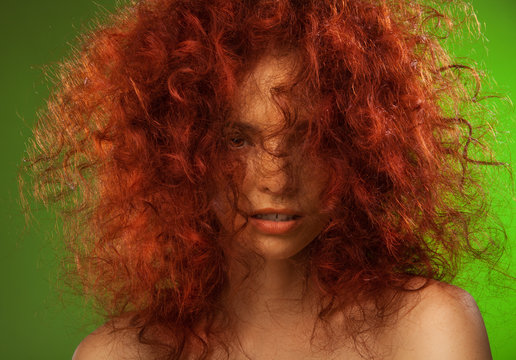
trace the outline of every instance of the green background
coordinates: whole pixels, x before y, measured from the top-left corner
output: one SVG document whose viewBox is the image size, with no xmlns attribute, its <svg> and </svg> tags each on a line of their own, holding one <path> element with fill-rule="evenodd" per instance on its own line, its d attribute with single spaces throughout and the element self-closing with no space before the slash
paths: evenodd
<svg viewBox="0 0 516 360">
<path fill-rule="evenodd" d="M 18 203 L 17 168 L 24 154 L 26 141 L 37 110 L 43 106 L 49 88 L 41 69 L 45 65 L 54 64 L 67 54 L 77 35 L 91 24 L 94 17 L 114 8 L 115 1 L 70 0 L 28 1 L 2 0 L 0 7 L 0 35 L 3 50 L 0 59 L 0 153 L 3 169 L 0 174 L 0 272 L 2 279 L 0 294 L 0 359 L 70 359 L 79 341 L 98 325 L 78 299 L 65 295 L 63 300 L 56 290 L 56 269 L 58 264 L 49 235 L 55 226 L 50 214 L 38 209 L 34 211 L 35 219 L 27 229 Z M 474 58 L 496 82 L 494 89 L 511 97 L 516 88 L 516 72 L 513 68 L 516 57 L 516 2 L 512 0 L 472 0 L 487 41 L 478 39 L 454 50 L 457 54 Z M 464 287 L 476 297 L 486 322 L 495 359 L 507 360 L 516 358 L 516 295 L 512 292 L 484 295 L 481 286 L 471 289 Z M 515 203 L 510 192 L 506 192 L 503 208 L 498 209 L 509 236 L 509 245 L 516 244 L 516 232 L 510 215 Z M 503 105 L 500 111 L 500 130 L 514 133 L 514 109 Z M 514 143 L 502 143 L 500 158 L 509 161 L 515 149 Z M 494 187 L 500 191 L 501 183 Z"/>
</svg>

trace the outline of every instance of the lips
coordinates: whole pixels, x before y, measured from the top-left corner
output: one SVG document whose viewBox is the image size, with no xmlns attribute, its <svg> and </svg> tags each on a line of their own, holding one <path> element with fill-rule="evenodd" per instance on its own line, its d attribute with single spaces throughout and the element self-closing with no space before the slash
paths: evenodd
<svg viewBox="0 0 516 360">
<path fill-rule="evenodd" d="M 250 216 L 273 214 L 278 214 L 294 216 L 298 216 L 298 217 L 302 215 L 299 211 L 293 209 L 285 208 L 262 208 L 251 213 Z"/>
<path fill-rule="evenodd" d="M 286 221 L 293 220 L 300 217 L 301 216 L 295 215 L 291 215 L 275 213 L 271 213 L 273 214 L 257 214 L 252 217 L 254 218 L 272 221 Z"/>
<path fill-rule="evenodd" d="M 257 231 L 266 234 L 275 235 L 284 234 L 292 231 L 300 225 L 302 221 L 302 216 L 299 212 L 289 209 L 280 209 L 266 208 L 254 212 L 249 219 L 250 223 L 254 226 Z"/>
</svg>

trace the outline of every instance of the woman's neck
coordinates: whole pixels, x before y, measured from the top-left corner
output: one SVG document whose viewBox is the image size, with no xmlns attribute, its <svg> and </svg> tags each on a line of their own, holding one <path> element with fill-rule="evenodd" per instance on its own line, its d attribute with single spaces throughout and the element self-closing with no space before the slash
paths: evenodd
<svg viewBox="0 0 516 360">
<path fill-rule="evenodd" d="M 315 320 L 317 308 L 313 288 L 305 279 L 305 267 L 290 259 L 264 259 L 260 262 L 254 261 L 249 264 L 249 268 L 236 261 L 231 264 L 230 269 L 229 287 L 224 301 L 238 328 L 269 329 L 276 326 L 297 326 L 308 318 Z"/>
</svg>

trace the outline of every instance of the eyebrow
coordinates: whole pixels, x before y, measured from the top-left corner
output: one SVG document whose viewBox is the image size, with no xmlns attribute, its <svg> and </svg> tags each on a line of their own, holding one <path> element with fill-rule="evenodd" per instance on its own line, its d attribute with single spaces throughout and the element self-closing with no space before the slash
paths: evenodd
<svg viewBox="0 0 516 360">
<path fill-rule="evenodd" d="M 239 129 L 253 133 L 258 133 L 261 131 L 257 127 L 249 123 L 238 121 L 230 121 L 227 126 L 227 128 L 239 128 Z"/>
<path fill-rule="evenodd" d="M 228 123 L 227 128 L 231 129 L 232 128 L 237 128 L 241 130 L 249 132 L 253 134 L 259 134 L 262 130 L 254 125 L 250 123 L 236 120 L 233 120 Z M 308 126 L 309 122 L 308 120 L 301 120 L 293 127 L 294 131 L 297 131 L 305 129 Z"/>
</svg>

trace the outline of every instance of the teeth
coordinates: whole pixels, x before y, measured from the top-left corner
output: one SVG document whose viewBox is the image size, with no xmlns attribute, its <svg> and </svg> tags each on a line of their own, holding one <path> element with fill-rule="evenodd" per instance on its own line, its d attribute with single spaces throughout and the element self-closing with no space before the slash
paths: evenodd
<svg viewBox="0 0 516 360">
<path fill-rule="evenodd" d="M 293 220 L 295 217 L 295 215 L 275 214 L 258 214 L 254 216 L 255 218 L 273 221 L 286 221 Z"/>
</svg>

